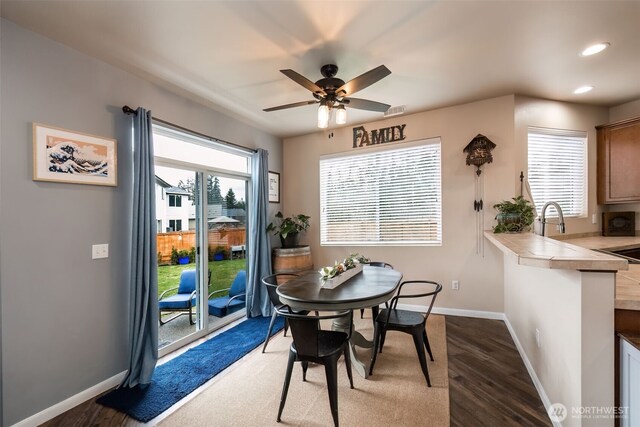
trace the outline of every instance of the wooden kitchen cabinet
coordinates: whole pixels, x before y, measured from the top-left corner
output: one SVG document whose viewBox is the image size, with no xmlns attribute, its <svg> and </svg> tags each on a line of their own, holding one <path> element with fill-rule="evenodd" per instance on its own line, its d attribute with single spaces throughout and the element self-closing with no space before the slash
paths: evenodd
<svg viewBox="0 0 640 427">
<path fill-rule="evenodd" d="M 597 172 L 598 191 L 597 195 L 599 204 L 607 204 L 624 203 L 640 201 L 640 148 L 640 117 L 610 124 L 597 126 Z"/>
</svg>

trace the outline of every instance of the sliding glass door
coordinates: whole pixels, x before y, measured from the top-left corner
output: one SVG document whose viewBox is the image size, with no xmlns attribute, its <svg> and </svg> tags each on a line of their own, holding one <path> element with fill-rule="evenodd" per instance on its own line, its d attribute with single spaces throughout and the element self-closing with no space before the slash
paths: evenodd
<svg viewBox="0 0 640 427">
<path fill-rule="evenodd" d="M 156 182 L 156 210 L 160 325 L 159 330 L 159 355 L 161 356 L 205 335 L 211 331 L 245 315 L 247 210 L 250 178 L 250 153 L 219 145 L 182 131 L 154 126 L 154 138 Z"/>
<path fill-rule="evenodd" d="M 201 251 L 202 220 L 201 207 L 202 198 L 200 180 L 202 172 L 156 164 L 156 214 L 157 230 L 159 313 L 160 317 L 159 334 L 159 350 L 180 341 L 202 329 L 201 321 L 206 281 L 202 279 L 202 261 L 198 255 Z"/>
<path fill-rule="evenodd" d="M 247 209 L 246 205 L 247 195 L 247 180 L 212 174 L 207 174 L 207 226 L 208 266 L 211 276 L 207 305 L 210 329 L 214 329 L 245 313 L 246 271 L 246 255 Z"/>
</svg>

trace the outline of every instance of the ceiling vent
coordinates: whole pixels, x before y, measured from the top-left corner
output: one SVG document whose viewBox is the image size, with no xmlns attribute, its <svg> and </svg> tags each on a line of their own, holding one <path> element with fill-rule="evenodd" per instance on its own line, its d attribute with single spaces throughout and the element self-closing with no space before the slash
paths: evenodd
<svg viewBox="0 0 640 427">
<path fill-rule="evenodd" d="M 384 117 L 389 117 L 404 114 L 406 108 L 405 104 L 400 106 L 391 107 L 384 113 Z"/>
</svg>

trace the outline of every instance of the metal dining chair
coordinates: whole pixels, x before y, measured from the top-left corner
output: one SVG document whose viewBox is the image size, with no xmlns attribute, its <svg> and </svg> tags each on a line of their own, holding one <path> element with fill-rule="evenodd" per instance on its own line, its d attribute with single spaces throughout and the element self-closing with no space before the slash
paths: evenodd
<svg viewBox="0 0 640 427">
<path fill-rule="evenodd" d="M 274 308 L 262 351 L 264 353 L 268 344 L 276 317 L 278 316 L 278 309 L 283 307 L 283 303 L 281 302 L 276 290 L 278 285 L 299 276 L 298 274 L 290 273 L 277 273 L 275 274 L 269 275 L 262 278 L 262 282 L 265 286 L 270 300 Z M 285 337 L 288 327 L 288 322 L 285 317 L 284 334 Z M 306 315 L 308 311 L 296 311 L 297 314 Z"/>
<path fill-rule="evenodd" d="M 412 335 L 423 373 L 430 388 L 431 386 L 426 358 L 423 346 L 425 347 L 432 361 L 434 361 L 426 330 L 426 321 L 431 311 L 437 295 L 442 289 L 442 285 L 436 282 L 425 280 L 413 280 L 400 283 L 397 295 L 391 299 L 390 307 L 381 311 L 376 318 L 374 336 L 374 343 L 369 372 L 372 376 L 378 352 L 382 352 L 387 330 L 393 330 L 403 332 Z M 419 298 L 424 297 L 429 299 L 428 309 L 425 314 L 413 311 L 397 309 L 398 300 L 405 298 Z M 408 284 L 420 288 L 419 292 L 402 294 L 403 287 Z"/>
<path fill-rule="evenodd" d="M 367 264 L 370 266 L 377 267 L 381 267 L 390 269 L 394 269 L 394 268 L 391 264 L 384 262 L 374 261 L 372 261 Z M 372 321 L 373 319 L 374 323 L 379 310 L 378 306 L 374 306 L 376 307 L 371 307 L 372 313 Z M 365 309 L 363 307 L 361 310 L 360 308 L 361 320 L 363 317 Z M 388 304 L 386 302 L 384 306 L 388 308 Z"/>
<path fill-rule="evenodd" d="M 289 356 L 277 419 L 280 423 L 287 396 L 294 364 L 296 362 L 302 362 L 303 381 L 306 381 L 306 374 L 309 362 L 324 365 L 331 411 L 335 427 L 339 426 L 338 410 L 337 365 L 340 356 L 344 355 L 346 368 L 351 388 L 354 388 L 348 344 L 352 329 L 347 332 L 320 329 L 319 320 L 333 319 L 348 316 L 351 325 L 353 314 L 352 310 L 348 310 L 326 315 L 306 315 L 293 312 L 289 306 L 284 305 L 276 309 L 279 315 L 284 317 L 289 323 L 293 340 L 290 347 Z"/>
</svg>

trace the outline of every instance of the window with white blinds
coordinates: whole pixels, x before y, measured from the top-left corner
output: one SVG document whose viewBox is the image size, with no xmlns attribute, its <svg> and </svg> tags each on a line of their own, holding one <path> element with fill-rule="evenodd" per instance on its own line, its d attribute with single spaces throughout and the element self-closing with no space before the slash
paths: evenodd
<svg viewBox="0 0 640 427">
<path fill-rule="evenodd" d="M 555 201 L 561 206 L 564 216 L 571 216 L 575 217 L 586 216 L 587 190 L 587 136 L 586 132 L 529 127 L 528 132 L 528 179 L 534 201 L 539 215 L 542 207 L 546 202 Z M 548 211 L 549 216 L 556 216 L 555 208 Z"/>
<path fill-rule="evenodd" d="M 430 139 L 417 145 L 405 148 L 381 150 L 357 155 L 322 157 L 320 163 L 321 245 L 440 245 L 442 240 L 441 207 L 441 152 L 439 139 Z"/>
</svg>

